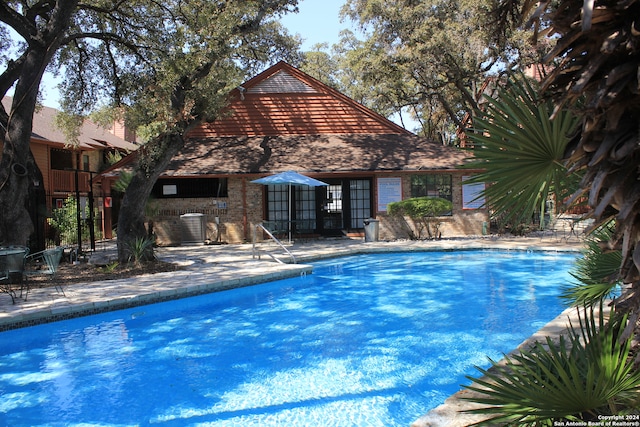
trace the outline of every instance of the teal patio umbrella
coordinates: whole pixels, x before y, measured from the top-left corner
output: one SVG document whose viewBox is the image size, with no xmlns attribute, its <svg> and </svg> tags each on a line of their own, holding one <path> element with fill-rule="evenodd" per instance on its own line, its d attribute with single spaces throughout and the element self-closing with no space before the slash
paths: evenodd
<svg viewBox="0 0 640 427">
<path fill-rule="evenodd" d="M 308 186 L 313 187 L 324 186 L 328 186 L 329 184 L 301 174 L 294 171 L 287 171 L 250 181 L 254 183 L 265 185 L 288 185 L 289 194 L 288 205 L 289 212 L 288 215 L 288 232 L 289 242 L 291 242 L 291 236 L 292 230 L 291 226 L 292 212 L 292 186 Z"/>
</svg>

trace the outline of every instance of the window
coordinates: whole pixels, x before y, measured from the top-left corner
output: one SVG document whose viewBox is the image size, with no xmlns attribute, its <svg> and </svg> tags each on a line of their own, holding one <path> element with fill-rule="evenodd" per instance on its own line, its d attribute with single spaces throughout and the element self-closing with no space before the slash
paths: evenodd
<svg viewBox="0 0 640 427">
<path fill-rule="evenodd" d="M 422 175 L 411 175 L 411 197 L 422 197 L 426 196 L 433 197 L 439 197 L 447 200 L 452 201 L 452 175 L 448 174 L 426 174 Z"/>
<path fill-rule="evenodd" d="M 73 165 L 73 161 L 72 152 L 70 151 L 58 149 L 51 149 L 50 155 L 51 169 L 58 170 L 69 170 L 74 169 Z"/>
<path fill-rule="evenodd" d="M 223 197 L 228 197 L 227 178 L 186 178 L 182 179 L 170 178 L 162 178 L 157 180 L 154 186 L 151 194 L 156 198 L 199 198 L 210 197 L 214 198 Z"/>
</svg>

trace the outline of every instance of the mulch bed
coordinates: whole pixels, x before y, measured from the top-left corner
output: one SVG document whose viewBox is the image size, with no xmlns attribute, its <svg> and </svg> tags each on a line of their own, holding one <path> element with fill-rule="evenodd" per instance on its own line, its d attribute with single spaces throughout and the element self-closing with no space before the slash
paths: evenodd
<svg viewBox="0 0 640 427">
<path fill-rule="evenodd" d="M 140 276 L 140 275 L 176 271 L 182 268 L 174 264 L 160 261 L 148 262 L 137 265 L 132 264 L 118 265 L 114 268 L 107 266 L 98 266 L 84 262 L 75 265 L 67 262 L 61 263 L 54 279 L 44 276 L 29 277 L 30 286 L 39 287 L 53 286 L 54 284 L 63 285 L 67 285 L 77 283 L 86 283 L 95 281 L 114 280 Z"/>
</svg>

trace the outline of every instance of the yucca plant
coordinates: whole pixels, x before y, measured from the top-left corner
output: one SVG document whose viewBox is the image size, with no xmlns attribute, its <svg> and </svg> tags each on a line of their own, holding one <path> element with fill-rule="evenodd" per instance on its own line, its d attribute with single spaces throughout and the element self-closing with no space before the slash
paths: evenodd
<svg viewBox="0 0 640 427">
<path fill-rule="evenodd" d="M 476 396 L 464 399 L 486 406 L 466 412 L 489 415 L 487 419 L 473 425 L 552 426 L 555 420 L 598 420 L 598 416 L 629 413 L 640 404 L 640 372 L 633 368 L 630 356 L 630 340 L 618 341 L 627 320 L 626 316 L 617 317 L 612 313 L 609 321 L 601 304 L 598 309 L 591 307 L 585 310 L 577 328 L 571 327 L 567 337 L 561 337 L 557 343 L 548 337 L 545 345 L 537 342 L 530 350 L 522 350 L 511 356 L 507 356 L 501 365 L 491 359 L 492 369 L 477 368 L 484 376 L 479 379 L 470 378 L 475 382 L 466 388 L 475 392 Z"/>
<path fill-rule="evenodd" d="M 113 273 L 117 268 L 119 264 L 116 260 L 115 262 L 112 262 L 102 267 L 101 270 L 102 271 L 106 273 Z"/>
<path fill-rule="evenodd" d="M 136 265 L 140 265 L 144 261 L 148 261 L 155 260 L 155 256 L 153 252 L 153 248 L 155 243 L 153 239 L 146 237 L 142 238 L 137 238 L 130 242 L 126 245 L 129 252 L 128 262 L 132 262 Z"/>
</svg>

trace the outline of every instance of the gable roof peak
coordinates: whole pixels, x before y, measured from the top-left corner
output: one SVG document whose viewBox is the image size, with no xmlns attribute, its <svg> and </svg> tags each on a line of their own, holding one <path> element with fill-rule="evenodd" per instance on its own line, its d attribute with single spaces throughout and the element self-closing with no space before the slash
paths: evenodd
<svg viewBox="0 0 640 427">
<path fill-rule="evenodd" d="M 275 71 L 275 73 L 251 87 L 247 89 L 247 93 L 317 93 L 318 91 L 310 85 L 295 77 L 290 73 L 283 69 Z"/>
<path fill-rule="evenodd" d="M 392 134 L 413 135 L 411 132 L 311 76 L 286 63 L 281 61 L 232 90 L 230 94 L 229 114 L 212 122 L 203 124 L 189 133 L 189 138 L 205 138 L 213 136 L 249 136 L 335 134 Z"/>
</svg>

